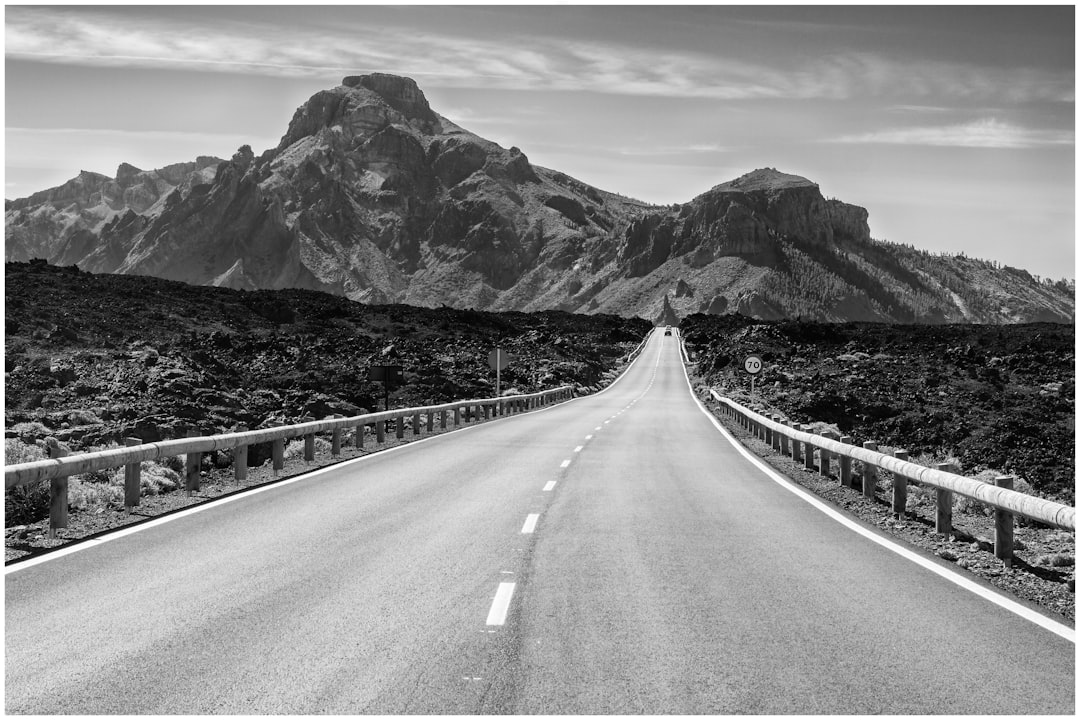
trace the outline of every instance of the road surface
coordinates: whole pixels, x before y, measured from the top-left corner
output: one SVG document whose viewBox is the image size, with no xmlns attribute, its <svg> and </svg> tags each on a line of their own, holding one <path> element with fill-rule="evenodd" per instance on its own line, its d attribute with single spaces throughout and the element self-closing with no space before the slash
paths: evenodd
<svg viewBox="0 0 1080 720">
<path fill-rule="evenodd" d="M 5 696 L 7 713 L 631 714 L 1074 713 L 1074 642 L 957 585 L 841 524 L 765 474 L 724 438 L 690 393 L 676 337 L 655 332 L 634 365 L 607 391 L 541 411 L 514 416 L 365 457 L 33 566 L 6 569 Z"/>
</svg>

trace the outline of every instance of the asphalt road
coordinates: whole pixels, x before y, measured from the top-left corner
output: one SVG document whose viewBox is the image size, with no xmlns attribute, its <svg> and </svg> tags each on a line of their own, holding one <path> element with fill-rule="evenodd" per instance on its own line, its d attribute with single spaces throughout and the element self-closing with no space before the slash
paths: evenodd
<svg viewBox="0 0 1080 720">
<path fill-rule="evenodd" d="M 690 394 L 675 338 L 655 333 L 636 364 L 607 391 L 541 411 L 507 418 L 383 452 L 23 569 L 8 568 L 5 579 L 5 708 L 8 713 L 208 714 L 213 713 L 819 714 L 882 713 L 1014 714 L 1074 712 L 1075 643 L 947 580 L 841 524 L 767 476 L 724 439 Z"/>
</svg>

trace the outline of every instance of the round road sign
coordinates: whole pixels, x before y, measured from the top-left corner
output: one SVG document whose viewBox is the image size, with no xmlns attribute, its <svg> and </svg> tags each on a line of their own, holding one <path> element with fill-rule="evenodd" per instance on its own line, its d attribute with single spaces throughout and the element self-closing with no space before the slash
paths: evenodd
<svg viewBox="0 0 1080 720">
<path fill-rule="evenodd" d="M 744 369 L 748 374 L 755 375 L 761 372 L 763 368 L 763 362 L 760 356 L 754 355 L 748 355 L 744 361 Z"/>
<path fill-rule="evenodd" d="M 511 360 L 510 355 L 500 349 L 490 351 L 488 358 L 489 366 L 494 370 L 503 370 L 509 365 Z"/>
</svg>

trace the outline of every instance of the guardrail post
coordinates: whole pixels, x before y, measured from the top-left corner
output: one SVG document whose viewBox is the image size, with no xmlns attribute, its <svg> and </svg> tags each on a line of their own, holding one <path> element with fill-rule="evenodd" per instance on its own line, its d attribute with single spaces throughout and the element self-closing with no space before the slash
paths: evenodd
<svg viewBox="0 0 1080 720">
<path fill-rule="evenodd" d="M 277 438 L 272 441 L 271 450 L 272 448 L 272 469 L 276 472 L 284 468 L 284 454 L 285 438 Z"/>
<path fill-rule="evenodd" d="M 862 470 L 862 493 L 864 497 L 871 498 L 875 496 L 877 481 L 877 467 L 868 463 L 864 462 Z M 865 441 L 862 448 L 877 452 L 879 447 L 876 442 L 870 441 Z"/>
<path fill-rule="evenodd" d="M 902 518 L 906 512 L 907 494 L 907 478 L 893 471 L 892 511 L 898 518 Z M 902 450 L 898 450 L 894 452 L 894 457 L 900 460 L 907 461 L 909 458 L 909 452 Z"/>
<path fill-rule="evenodd" d="M 780 441 L 780 453 L 785 456 L 790 455 L 789 446 L 789 438 L 787 434 L 783 432 L 779 433 Z M 781 421 L 783 425 L 790 427 L 790 421 Z"/>
<path fill-rule="evenodd" d="M 429 433 L 434 431 L 434 412 L 428 410 L 426 419 L 427 423 L 427 430 Z"/>
<path fill-rule="evenodd" d="M 804 442 L 804 469 L 812 471 L 816 469 L 814 459 L 814 445 L 809 441 Z M 807 425 L 802 425 L 802 431 L 808 433 L 811 427 Z"/>
<path fill-rule="evenodd" d="M 304 436 L 304 460 L 309 462 L 314 461 L 315 451 L 315 433 L 312 432 Z M 311 416 L 306 416 L 300 420 L 303 422 L 310 422 L 315 419 Z"/>
<path fill-rule="evenodd" d="M 186 496 L 190 497 L 192 493 L 200 490 L 201 480 L 201 471 L 202 453 L 198 452 L 186 453 L 185 462 L 185 492 Z M 197 437 L 197 430 L 189 429 L 184 432 L 184 437 Z"/>
<path fill-rule="evenodd" d="M 952 527 L 952 497 L 953 493 L 949 490 L 941 488 L 935 488 L 936 492 L 936 509 L 935 528 L 936 532 L 947 536 L 951 533 Z M 955 468 L 953 464 L 949 463 L 941 463 L 936 466 L 938 470 L 946 472 L 955 472 Z"/>
<path fill-rule="evenodd" d="M 791 442 L 791 457 L 794 462 L 802 462 L 802 441 L 793 438 Z M 801 425 L 797 423 L 792 423 L 791 425 L 794 430 L 801 431 Z"/>
<path fill-rule="evenodd" d="M 355 431 L 355 437 L 354 442 L 356 447 L 362 449 L 364 445 L 366 429 L 366 424 L 357 424 Z"/>
<path fill-rule="evenodd" d="M 823 447 L 819 449 L 819 474 L 824 477 L 828 476 L 830 473 L 830 465 L 831 453 Z M 832 439 L 831 433 L 823 432 L 822 435 L 827 438 Z"/>
<path fill-rule="evenodd" d="M 236 447 L 233 452 L 234 475 L 234 479 L 238 484 L 247 479 L 248 465 L 248 445 L 244 444 Z M 236 432 L 245 432 L 249 429 L 247 425 L 239 424 L 236 428 Z"/>
<path fill-rule="evenodd" d="M 454 426 L 456 427 L 460 425 L 461 421 L 461 409 L 458 407 L 454 407 Z"/>
<path fill-rule="evenodd" d="M 413 435 L 416 436 L 421 434 L 421 417 L 420 412 L 416 411 L 413 416 Z"/>
<path fill-rule="evenodd" d="M 994 512 L 995 520 L 995 540 L 994 545 L 995 557 L 1002 560 L 1005 566 L 1012 566 L 1014 543 L 1013 537 L 1014 531 L 1014 514 L 1004 510 L 996 508 Z M 995 480 L 995 485 L 1009 490 L 1013 489 L 1014 480 L 1013 476 L 997 476 Z"/>
<path fill-rule="evenodd" d="M 341 454 L 342 429 L 340 427 L 336 427 L 332 432 L 332 441 L 331 456 L 337 456 Z M 331 416 L 335 419 L 343 418 L 344 416 L 339 414 L 335 414 Z"/>
<path fill-rule="evenodd" d="M 760 423 L 763 431 L 763 439 L 766 444 L 772 446 L 772 439 L 773 432 L 771 428 L 767 426 L 764 423 Z"/>
<path fill-rule="evenodd" d="M 131 508 L 138 505 L 140 501 L 141 481 L 141 463 L 137 462 L 133 463 L 129 463 L 125 465 L 125 498 L 124 502 L 126 511 L 130 512 Z M 124 438 L 124 446 L 131 447 L 142 444 L 142 439 L 135 437 Z"/>
<path fill-rule="evenodd" d="M 404 415 L 398 415 L 394 420 L 395 421 L 396 439 L 404 439 Z"/>
<path fill-rule="evenodd" d="M 852 480 L 852 458 L 842 455 L 839 457 L 840 473 L 840 482 L 843 487 L 853 487 Z M 852 439 L 850 436 L 840 436 L 840 443 L 850 444 Z"/>
<path fill-rule="evenodd" d="M 381 444 L 385 443 L 386 427 L 388 420 L 381 420 L 375 423 L 376 429 L 376 440 L 377 444 Z"/>
<path fill-rule="evenodd" d="M 489 419 L 490 408 L 487 403 L 482 403 L 483 417 L 484 421 Z"/>
<path fill-rule="evenodd" d="M 55 538 L 57 529 L 68 528 L 68 490 L 69 478 L 66 476 L 50 479 L 50 520 L 48 532 L 48 538 Z M 48 458 L 58 458 L 66 456 L 68 452 L 65 448 L 61 447 L 55 437 L 46 439 Z"/>
<path fill-rule="evenodd" d="M 447 410 L 440 410 L 440 429 L 445 430 L 447 425 Z"/>
</svg>

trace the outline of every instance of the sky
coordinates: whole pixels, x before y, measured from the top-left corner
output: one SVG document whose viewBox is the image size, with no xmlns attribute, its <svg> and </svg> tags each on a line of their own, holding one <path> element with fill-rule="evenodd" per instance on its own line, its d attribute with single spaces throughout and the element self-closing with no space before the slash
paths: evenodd
<svg viewBox="0 0 1080 720">
<path fill-rule="evenodd" d="M 505 147 L 518 146 L 537 165 L 556 169 L 597 187 L 657 204 L 679 203 L 756 168 L 771 167 L 816 181 L 823 195 L 867 208 L 872 237 L 936 252 L 958 253 L 1001 262 L 1051 279 L 1075 278 L 1075 10 L 1074 6 L 900 6 L 385 5 L 5 6 L 5 198 L 12 199 L 63 183 L 85 169 L 113 176 L 122 161 L 147 170 L 209 154 L 228 159 L 244 143 L 257 153 L 277 145 L 296 109 L 317 91 L 337 86 L 345 75 L 383 72 L 413 77 L 437 113 Z"/>
</svg>

